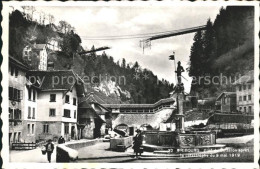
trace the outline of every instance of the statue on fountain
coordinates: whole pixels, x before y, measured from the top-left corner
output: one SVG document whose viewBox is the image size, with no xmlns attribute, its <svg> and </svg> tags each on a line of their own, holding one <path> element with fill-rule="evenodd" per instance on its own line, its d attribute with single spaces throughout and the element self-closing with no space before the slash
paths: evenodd
<svg viewBox="0 0 260 169">
<path fill-rule="evenodd" d="M 175 71 L 177 74 L 177 79 L 179 84 L 182 83 L 181 80 L 182 75 L 181 75 L 183 71 L 184 73 L 184 70 L 182 66 L 181 67 L 181 63 L 182 62 L 178 61 L 178 66 L 176 71 Z"/>
<path fill-rule="evenodd" d="M 178 66 L 176 71 L 175 72 L 177 75 L 177 80 L 178 80 L 177 84 L 174 88 L 174 91 L 177 93 L 184 93 L 184 85 L 181 80 L 182 75 L 181 75 L 184 70 L 182 66 L 181 67 L 181 63 L 182 62 L 178 61 Z"/>
</svg>

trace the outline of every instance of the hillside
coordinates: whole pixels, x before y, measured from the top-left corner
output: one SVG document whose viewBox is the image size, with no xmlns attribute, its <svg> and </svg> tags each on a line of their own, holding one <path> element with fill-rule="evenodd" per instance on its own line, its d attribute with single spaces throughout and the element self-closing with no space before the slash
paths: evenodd
<svg viewBox="0 0 260 169">
<path fill-rule="evenodd" d="M 197 32 L 194 37 L 194 42 L 191 48 L 190 57 L 189 75 L 195 77 L 195 79 L 201 78 L 200 81 L 194 79 L 191 89 L 191 93 L 195 94 L 195 93 L 199 94 L 199 97 L 213 97 L 224 91 L 230 91 L 234 90 L 232 84 L 238 76 L 243 75 L 254 68 L 254 8 L 249 6 L 229 6 L 224 9 L 222 7 L 214 22 L 208 21 L 206 30 Z"/>
<path fill-rule="evenodd" d="M 23 57 L 23 51 L 25 47 L 34 45 L 35 44 L 46 44 L 53 39 L 59 43 L 60 51 L 56 51 L 48 50 L 48 62 L 53 62 L 55 70 L 66 70 L 71 69 L 80 76 L 86 80 L 86 88 L 88 88 L 88 92 L 93 92 L 104 100 L 107 100 L 107 103 L 153 103 L 163 98 L 167 98 L 172 90 L 174 85 L 163 79 L 161 81 L 152 71 L 141 68 L 137 61 L 133 66 L 128 65 L 125 59 L 122 59 L 122 63 L 115 63 L 113 57 L 108 55 L 104 51 L 102 55 L 98 55 L 94 52 L 87 54 L 78 54 L 84 50 L 81 44 L 81 39 L 79 35 L 77 35 L 74 27 L 65 21 L 59 21 L 59 25 L 55 25 L 54 23 L 44 24 L 44 22 L 40 22 L 33 20 L 33 16 L 27 18 L 28 14 L 15 9 L 9 16 L 9 24 L 10 28 L 9 39 L 9 54 L 21 61 L 33 69 L 34 60 L 37 60 L 37 53 L 31 53 L 29 57 Z M 140 75 L 138 79 L 133 78 L 136 74 Z M 92 50 L 96 49 L 93 45 Z"/>
</svg>

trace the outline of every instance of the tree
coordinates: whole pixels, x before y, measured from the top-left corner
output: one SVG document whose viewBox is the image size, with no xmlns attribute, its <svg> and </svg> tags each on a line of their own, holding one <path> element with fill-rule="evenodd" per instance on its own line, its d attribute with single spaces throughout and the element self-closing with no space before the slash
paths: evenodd
<svg viewBox="0 0 260 169">
<path fill-rule="evenodd" d="M 214 72 L 211 65 L 213 64 L 212 61 L 214 59 L 215 55 L 215 38 L 213 26 L 211 21 L 208 19 L 206 27 L 206 29 L 203 34 L 202 40 L 203 46 L 203 58 L 200 60 L 202 61 L 201 64 L 203 65 L 204 69 L 202 73 L 204 74 L 202 75 L 206 75 L 206 74 L 210 75 Z"/>
<path fill-rule="evenodd" d="M 66 33 L 63 37 L 63 39 L 61 43 L 61 49 L 66 55 L 71 57 L 75 53 L 76 53 L 77 50 L 81 42 L 81 40 L 79 36 L 72 31 L 68 33 Z"/>
<path fill-rule="evenodd" d="M 73 28 L 68 22 L 61 20 L 60 22 L 59 20 L 59 23 L 58 27 L 59 31 L 65 34 L 71 31 L 75 31 L 71 28 Z"/>
<path fill-rule="evenodd" d="M 126 61 L 124 57 L 122 60 L 122 65 L 121 66 L 122 68 L 126 68 Z"/>
<path fill-rule="evenodd" d="M 49 14 L 48 16 L 49 24 L 53 24 L 55 20 L 53 15 Z"/>
</svg>

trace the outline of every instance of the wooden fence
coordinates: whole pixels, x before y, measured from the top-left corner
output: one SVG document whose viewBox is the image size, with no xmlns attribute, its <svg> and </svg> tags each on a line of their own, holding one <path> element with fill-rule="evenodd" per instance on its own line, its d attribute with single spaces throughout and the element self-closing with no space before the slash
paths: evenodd
<svg viewBox="0 0 260 169">
<path fill-rule="evenodd" d="M 29 150 L 37 148 L 36 147 L 36 143 L 12 143 L 12 149 L 15 150 Z"/>
</svg>

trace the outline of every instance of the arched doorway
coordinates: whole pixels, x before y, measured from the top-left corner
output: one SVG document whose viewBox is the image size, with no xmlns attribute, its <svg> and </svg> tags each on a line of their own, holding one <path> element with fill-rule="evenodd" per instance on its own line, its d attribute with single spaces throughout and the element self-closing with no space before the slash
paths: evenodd
<svg viewBox="0 0 260 169">
<path fill-rule="evenodd" d="M 140 129 L 145 131 L 148 130 L 153 130 L 153 127 L 149 124 L 142 124 L 140 127 Z"/>
</svg>

